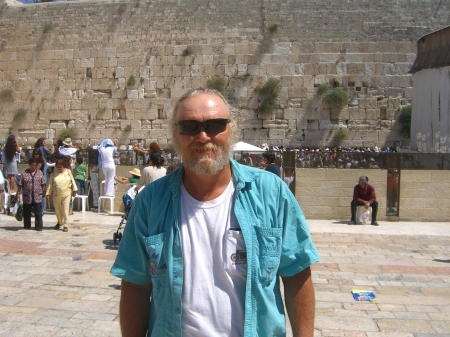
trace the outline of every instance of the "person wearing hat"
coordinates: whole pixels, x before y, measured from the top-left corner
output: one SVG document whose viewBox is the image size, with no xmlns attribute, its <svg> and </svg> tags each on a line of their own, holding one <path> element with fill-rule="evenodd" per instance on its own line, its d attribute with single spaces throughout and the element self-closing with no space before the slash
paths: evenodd
<svg viewBox="0 0 450 337">
<path fill-rule="evenodd" d="M 71 138 L 65 138 L 58 150 L 61 155 L 66 156 L 71 156 L 75 154 L 78 150 L 78 149 L 74 147 L 72 143 Z"/>
<path fill-rule="evenodd" d="M 132 176 L 128 178 L 124 177 L 114 177 L 115 181 L 116 181 L 121 184 L 126 184 L 130 183 L 133 184 L 137 184 L 141 175 L 140 169 L 136 167 L 129 171 L 129 172 L 131 175 Z"/>
<path fill-rule="evenodd" d="M 368 176 L 360 176 L 358 180 L 358 184 L 354 188 L 353 199 L 351 203 L 351 220 L 348 225 L 356 225 L 356 209 L 358 205 L 364 205 L 365 209 L 372 208 L 372 218 L 371 225 L 375 226 L 379 225 L 376 219 L 377 215 L 378 206 L 378 202 L 376 200 L 376 195 L 374 187 L 368 183 Z"/>
</svg>

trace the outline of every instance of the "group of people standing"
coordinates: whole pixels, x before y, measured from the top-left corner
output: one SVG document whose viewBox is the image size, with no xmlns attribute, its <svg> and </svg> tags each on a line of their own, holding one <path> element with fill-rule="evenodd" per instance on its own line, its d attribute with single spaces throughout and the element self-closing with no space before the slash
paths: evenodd
<svg viewBox="0 0 450 337">
<path fill-rule="evenodd" d="M 6 142 L 2 158 L 4 174 L 8 180 L 9 192 L 11 194 L 16 195 L 16 202 L 22 202 L 23 206 L 23 221 L 25 229 L 31 229 L 31 219 L 34 215 L 35 221 L 35 229 L 42 232 L 43 226 L 43 218 L 46 202 L 50 202 L 50 194 L 53 198 L 53 202 L 58 222 L 54 228 L 58 229 L 62 228 L 64 232 L 68 232 L 68 216 L 72 197 L 76 195 L 77 185 L 73 176 L 71 164 L 72 156 L 77 151 L 73 146 L 70 138 L 66 138 L 62 143 L 60 147 L 53 152 L 46 147 L 46 142 L 44 138 L 39 138 L 36 142 L 31 157 L 28 161 L 29 168 L 18 174 L 17 157 L 20 152 L 20 147 L 14 135 L 10 135 Z M 51 173 L 48 181 L 48 173 Z M 17 191 L 15 191 L 15 185 L 17 185 Z"/>
</svg>

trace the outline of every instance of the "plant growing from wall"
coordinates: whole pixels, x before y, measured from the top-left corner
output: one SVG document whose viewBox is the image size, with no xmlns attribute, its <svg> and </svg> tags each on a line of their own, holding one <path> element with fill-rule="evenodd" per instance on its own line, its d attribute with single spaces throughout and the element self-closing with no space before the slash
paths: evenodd
<svg viewBox="0 0 450 337">
<path fill-rule="evenodd" d="M 102 116 L 106 110 L 106 109 L 104 106 L 103 108 L 99 108 L 96 112 L 96 113 L 98 116 Z"/>
<path fill-rule="evenodd" d="M 121 4 L 118 9 L 117 11 L 119 15 L 121 15 L 125 12 L 126 8 L 126 4 Z"/>
<path fill-rule="evenodd" d="M 132 129 L 131 125 L 127 125 L 124 129 L 123 132 L 125 133 L 129 133 Z"/>
<path fill-rule="evenodd" d="M 191 48 L 189 47 L 188 47 L 184 49 L 181 55 L 184 56 L 188 56 L 192 54 L 193 52 Z"/>
<path fill-rule="evenodd" d="M 47 33 L 53 29 L 53 24 L 51 23 L 45 23 L 43 27 L 43 32 L 44 34 Z"/>
<path fill-rule="evenodd" d="M 321 83 L 323 84 L 319 84 L 317 90 L 317 95 L 320 96 L 321 96 L 328 92 L 329 88 L 329 85 L 325 83 Z"/>
<path fill-rule="evenodd" d="M 269 33 L 273 34 L 277 32 L 280 26 L 280 24 L 275 22 L 270 24 L 269 23 L 268 29 Z"/>
<path fill-rule="evenodd" d="M 15 113 L 13 117 L 13 121 L 19 121 L 24 120 L 26 116 L 27 110 L 23 108 L 19 108 Z"/>
<path fill-rule="evenodd" d="M 66 129 L 61 130 L 58 135 L 59 140 L 60 139 L 71 138 L 76 138 L 77 136 L 77 131 L 74 129 L 70 128 L 66 128 Z"/>
<path fill-rule="evenodd" d="M 261 101 L 258 111 L 265 114 L 270 114 L 275 110 L 279 108 L 278 102 L 278 96 L 281 90 L 281 85 L 279 80 L 275 78 L 270 78 L 261 86 L 256 87 L 254 90 L 260 97 Z"/>
<path fill-rule="evenodd" d="M 0 91 L 0 101 L 11 101 L 13 97 L 12 96 L 12 90 L 10 89 L 4 89 Z"/>
<path fill-rule="evenodd" d="M 220 77 L 214 77 L 208 80 L 207 79 L 206 87 L 212 89 L 214 89 L 222 93 L 224 92 L 226 86 L 226 82 L 224 78 Z"/>
<path fill-rule="evenodd" d="M 127 81 L 127 86 L 131 87 L 135 85 L 136 81 L 133 75 L 130 75 L 130 76 Z"/>
<path fill-rule="evenodd" d="M 399 116 L 398 121 L 400 124 L 400 133 L 407 138 L 410 139 L 411 135 L 411 125 L 412 111 L 412 107 L 413 106 L 409 105 L 402 108 Z"/>
<path fill-rule="evenodd" d="M 241 74 L 236 76 L 236 79 L 244 81 L 251 75 L 247 73 L 245 74 Z"/>
<path fill-rule="evenodd" d="M 346 138 L 348 135 L 348 133 L 346 129 L 340 128 L 334 133 L 333 138 L 334 140 L 339 142 Z"/>
<path fill-rule="evenodd" d="M 323 102 L 330 106 L 332 108 L 337 108 L 342 109 L 348 102 L 349 97 L 348 93 L 344 90 L 339 88 L 334 88 L 326 93 L 326 94 L 323 98 Z"/>
</svg>

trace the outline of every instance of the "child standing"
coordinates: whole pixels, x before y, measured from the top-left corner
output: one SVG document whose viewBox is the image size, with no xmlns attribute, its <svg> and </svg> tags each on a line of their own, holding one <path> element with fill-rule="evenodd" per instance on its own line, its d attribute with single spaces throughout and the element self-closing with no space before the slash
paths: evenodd
<svg viewBox="0 0 450 337">
<path fill-rule="evenodd" d="M 75 180 L 78 190 L 78 194 L 81 195 L 85 195 L 86 191 L 85 190 L 85 182 L 87 174 L 87 168 L 85 164 L 83 164 L 83 159 L 81 156 L 77 156 L 76 159 L 76 164 L 74 170 L 74 176 Z"/>
</svg>

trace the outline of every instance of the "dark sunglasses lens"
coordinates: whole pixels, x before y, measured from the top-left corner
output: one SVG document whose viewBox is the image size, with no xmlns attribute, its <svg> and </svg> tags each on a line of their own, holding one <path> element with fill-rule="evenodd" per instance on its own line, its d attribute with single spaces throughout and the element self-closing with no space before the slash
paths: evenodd
<svg viewBox="0 0 450 337">
<path fill-rule="evenodd" d="M 200 124 L 198 121 L 192 120 L 184 120 L 178 122 L 179 130 L 181 133 L 189 135 L 195 135 L 199 133 L 200 129 Z"/>
<path fill-rule="evenodd" d="M 206 133 L 211 134 L 217 134 L 222 132 L 225 131 L 228 121 L 223 119 L 217 119 L 215 120 L 211 120 L 205 121 L 205 125 L 204 128 Z"/>
<path fill-rule="evenodd" d="M 184 134 L 193 136 L 198 134 L 202 126 L 207 134 L 217 134 L 225 131 L 226 125 L 230 122 L 226 119 L 213 119 L 202 122 L 197 121 L 193 120 L 184 120 L 178 122 L 179 131 Z"/>
</svg>

